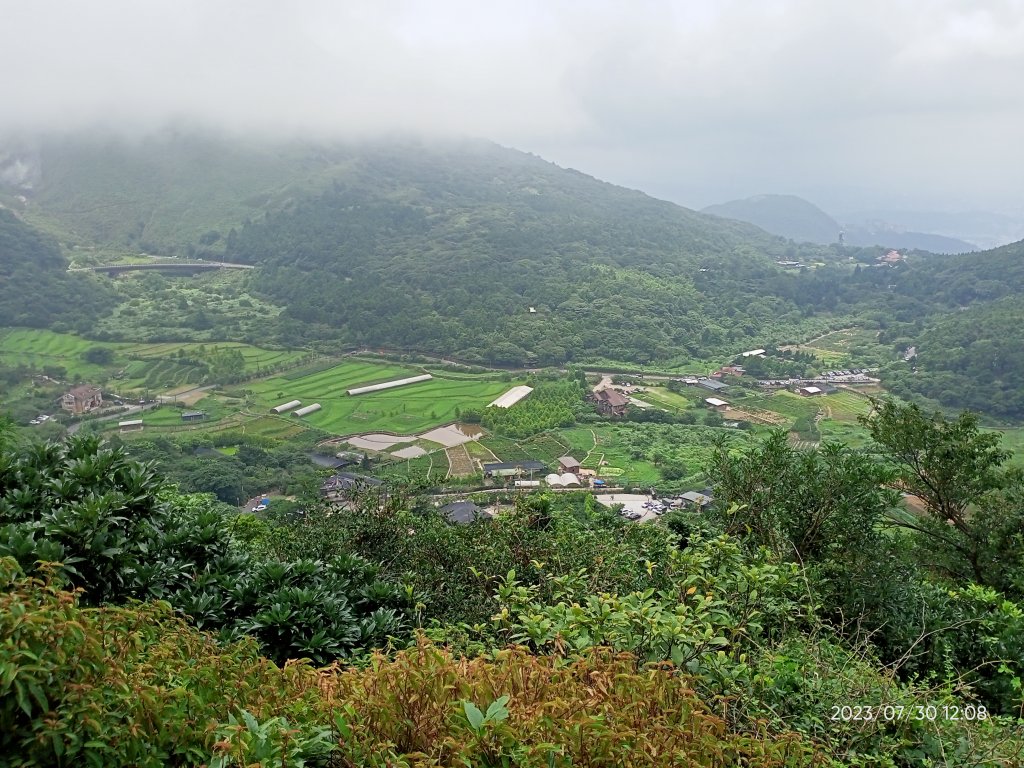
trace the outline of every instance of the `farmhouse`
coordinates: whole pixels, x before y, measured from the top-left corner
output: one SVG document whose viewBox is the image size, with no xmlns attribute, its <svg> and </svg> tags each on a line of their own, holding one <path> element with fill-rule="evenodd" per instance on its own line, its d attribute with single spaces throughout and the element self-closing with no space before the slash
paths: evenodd
<svg viewBox="0 0 1024 768">
<path fill-rule="evenodd" d="M 332 501 L 343 500 L 354 491 L 364 490 L 379 486 L 383 483 L 378 479 L 368 476 L 352 473 L 344 472 L 335 474 L 325 480 L 320 487 L 321 495 Z"/>
<path fill-rule="evenodd" d="M 579 474 L 580 470 L 580 462 L 570 456 L 563 456 L 558 459 L 560 472 L 565 473 Z"/>
<path fill-rule="evenodd" d="M 527 472 L 531 475 L 536 472 L 545 471 L 548 467 L 542 462 L 530 460 L 515 462 L 487 463 L 483 464 L 484 477 L 504 477 L 517 476 Z"/>
<path fill-rule="evenodd" d="M 143 419 L 136 419 L 134 420 L 118 421 L 119 432 L 123 432 L 140 431 L 144 428 Z"/>
<path fill-rule="evenodd" d="M 322 406 L 318 402 L 298 409 L 293 412 L 293 416 L 297 417 L 301 417 L 320 410 Z"/>
<path fill-rule="evenodd" d="M 728 408 L 728 402 L 714 397 L 705 398 L 705 403 L 713 410 L 721 412 L 725 412 Z"/>
<path fill-rule="evenodd" d="M 684 504 L 694 506 L 698 508 L 702 508 L 708 506 L 713 500 L 712 496 L 701 493 L 690 491 L 682 494 L 679 498 L 683 500 Z"/>
<path fill-rule="evenodd" d="M 816 386 L 803 386 L 801 387 L 795 387 L 795 393 L 805 396 L 814 396 L 824 394 L 823 390 Z"/>
<path fill-rule="evenodd" d="M 204 420 L 208 417 L 205 411 L 190 411 L 188 412 L 183 412 L 180 417 L 182 422 L 190 423 Z"/>
<path fill-rule="evenodd" d="M 271 412 L 277 414 L 281 414 L 291 410 L 301 405 L 301 400 L 293 400 L 271 408 Z"/>
<path fill-rule="evenodd" d="M 741 353 L 741 356 L 745 358 L 748 357 L 763 357 L 767 351 L 764 349 L 756 349 Z"/>
<path fill-rule="evenodd" d="M 450 503 L 440 508 L 440 513 L 444 515 L 449 522 L 456 524 L 468 524 L 480 519 L 490 519 L 486 512 L 472 501 L 463 500 Z"/>
<path fill-rule="evenodd" d="M 98 388 L 87 385 L 82 385 L 73 388 L 61 397 L 61 408 L 74 414 L 82 414 L 93 410 L 101 406 L 103 402 L 101 392 Z"/>
<path fill-rule="evenodd" d="M 628 402 L 627 398 L 619 392 L 613 389 L 604 389 L 594 393 L 593 397 L 599 412 L 604 415 L 616 416 L 616 417 L 625 415 Z"/>
<path fill-rule="evenodd" d="M 728 389 L 728 385 L 720 381 L 708 378 L 697 379 L 697 385 L 705 389 L 716 392 Z"/>
</svg>

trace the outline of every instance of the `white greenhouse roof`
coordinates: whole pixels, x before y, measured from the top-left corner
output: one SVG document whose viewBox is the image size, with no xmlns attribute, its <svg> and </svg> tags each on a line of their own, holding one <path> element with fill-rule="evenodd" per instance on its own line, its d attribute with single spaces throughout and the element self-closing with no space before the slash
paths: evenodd
<svg viewBox="0 0 1024 768">
<path fill-rule="evenodd" d="M 512 388 L 490 403 L 488 407 L 508 408 L 523 399 L 533 391 L 532 387 L 521 385 Z"/>
</svg>

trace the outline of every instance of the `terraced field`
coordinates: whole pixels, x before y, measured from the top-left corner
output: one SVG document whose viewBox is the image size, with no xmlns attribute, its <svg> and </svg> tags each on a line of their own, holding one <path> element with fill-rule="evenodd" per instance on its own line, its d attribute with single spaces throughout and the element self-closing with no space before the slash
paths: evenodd
<svg viewBox="0 0 1024 768">
<path fill-rule="evenodd" d="M 564 437 L 564 431 L 553 433 L 546 433 L 522 440 L 516 440 L 501 436 L 491 436 L 483 438 L 480 442 L 483 446 L 494 454 L 502 462 L 508 462 L 528 460 L 534 460 L 543 462 L 553 467 L 556 459 L 570 452 L 571 444 Z M 495 461 L 491 458 L 484 458 L 483 461 Z"/>
<path fill-rule="evenodd" d="M 64 368 L 70 378 L 90 379 L 107 376 L 104 368 L 84 361 L 81 356 L 92 347 L 104 347 L 119 351 L 130 345 L 89 341 L 70 334 L 61 334 L 46 330 L 32 329 L 1 329 L 0 334 L 0 362 L 8 366 L 23 365 L 40 372 L 48 367 L 57 366 Z"/>
<path fill-rule="evenodd" d="M 111 381 L 111 387 L 118 391 L 141 390 L 158 390 L 201 383 L 203 369 L 177 357 L 179 353 L 193 354 L 202 346 L 207 352 L 219 349 L 237 349 L 243 354 L 245 375 L 254 375 L 295 363 L 311 353 L 300 350 L 270 350 L 235 342 L 211 343 L 176 343 L 140 344 L 92 341 L 74 335 L 36 329 L 2 329 L 0 333 L 0 363 L 13 366 L 24 365 L 36 371 L 56 366 L 63 368 L 67 377 L 102 385 Z M 99 347 L 114 351 L 114 359 L 110 365 L 102 366 L 86 362 L 82 357 L 88 350 Z M 112 376 L 120 370 L 124 370 L 124 376 L 112 380 Z"/>
<path fill-rule="evenodd" d="M 506 381 L 438 378 L 389 390 L 353 396 L 346 395 L 346 389 L 416 375 L 422 371 L 392 364 L 360 361 L 347 361 L 332 367 L 295 378 L 292 373 L 274 376 L 248 386 L 257 396 L 258 407 L 268 410 L 275 405 L 297 398 L 305 404 L 321 403 L 322 410 L 304 417 L 302 421 L 338 436 L 378 431 L 406 434 L 456 420 L 460 411 L 471 408 L 481 408 L 510 387 Z"/>
<path fill-rule="evenodd" d="M 239 349 L 245 361 L 244 373 L 256 375 L 262 371 L 275 369 L 295 362 L 310 354 L 300 350 L 270 350 L 235 342 L 218 342 L 205 344 L 187 343 L 168 343 L 127 345 L 123 348 L 127 355 L 147 359 L 167 358 L 184 350 L 186 354 L 201 346 L 207 350 L 224 349 Z"/>
</svg>

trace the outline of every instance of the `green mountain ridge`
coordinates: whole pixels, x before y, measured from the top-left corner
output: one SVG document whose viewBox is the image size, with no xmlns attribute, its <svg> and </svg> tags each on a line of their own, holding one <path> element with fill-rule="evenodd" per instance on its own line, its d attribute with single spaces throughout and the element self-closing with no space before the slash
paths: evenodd
<svg viewBox="0 0 1024 768">
<path fill-rule="evenodd" d="M 825 244 L 836 242 L 841 228 L 838 222 L 818 207 L 799 197 L 792 195 L 764 194 L 705 207 L 701 212 L 725 218 L 749 222 L 769 232 L 797 241 Z"/>
<path fill-rule="evenodd" d="M 701 212 L 722 217 L 751 223 L 771 233 L 798 241 L 822 244 L 837 243 L 842 231 L 844 244 L 858 246 L 879 246 L 889 248 L 923 250 L 937 253 L 954 254 L 980 250 L 973 244 L 957 238 L 939 234 L 915 231 L 892 225 L 880 220 L 858 220 L 840 224 L 836 219 L 805 199 L 792 195 L 765 194 L 705 207 Z"/>
<path fill-rule="evenodd" d="M 305 327 L 333 328 L 352 344 L 430 350 L 495 364 L 559 363 L 585 356 L 644 361 L 705 356 L 713 346 L 740 349 L 766 333 L 777 336 L 814 325 L 790 297 L 758 296 L 757 283 L 771 277 L 786 279 L 773 261 L 797 252 L 797 246 L 745 224 L 719 220 L 569 171 L 520 152 L 482 144 L 364 149 L 350 173 L 321 195 L 246 226 L 227 242 L 226 258 L 259 265 L 260 290 Z M 806 259 L 835 258 L 824 248 L 804 247 Z"/>
</svg>

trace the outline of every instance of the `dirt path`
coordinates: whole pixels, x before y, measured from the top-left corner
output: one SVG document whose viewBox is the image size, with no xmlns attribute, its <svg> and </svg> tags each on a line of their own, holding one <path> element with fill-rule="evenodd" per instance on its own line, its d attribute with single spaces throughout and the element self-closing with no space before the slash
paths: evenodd
<svg viewBox="0 0 1024 768">
<path fill-rule="evenodd" d="M 590 429 L 593 441 L 593 445 L 581 462 L 581 466 L 582 465 L 586 464 L 590 456 L 594 451 L 597 447 L 598 441 L 595 431 L 592 429 Z"/>
</svg>

